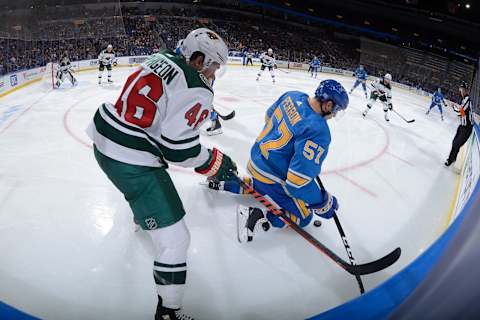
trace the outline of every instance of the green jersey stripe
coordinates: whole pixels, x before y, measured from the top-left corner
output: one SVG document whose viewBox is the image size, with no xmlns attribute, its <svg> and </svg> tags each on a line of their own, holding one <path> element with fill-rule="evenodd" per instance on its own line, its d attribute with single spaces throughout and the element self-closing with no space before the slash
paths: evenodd
<svg viewBox="0 0 480 320">
<path fill-rule="evenodd" d="M 130 148 L 149 152 L 170 162 L 182 162 L 199 155 L 201 151 L 201 145 L 198 144 L 190 148 L 182 149 L 179 150 L 167 148 L 151 137 L 142 130 L 128 125 L 122 122 L 109 112 L 103 104 L 102 110 L 112 121 L 127 129 L 144 134 L 146 138 L 143 138 L 127 134 L 113 127 L 103 119 L 98 110 L 95 115 L 94 120 L 96 128 L 99 133 L 120 145 Z"/>
<path fill-rule="evenodd" d="M 172 272 L 163 272 L 154 270 L 154 275 L 155 283 L 158 285 L 173 285 L 171 284 L 178 285 L 185 284 L 186 280 L 186 271 Z"/>
<path fill-rule="evenodd" d="M 172 140 L 168 138 L 163 135 L 161 135 L 162 140 L 171 144 L 184 144 L 192 142 L 198 139 L 199 139 L 199 135 L 198 135 L 194 137 L 181 140 Z"/>
<path fill-rule="evenodd" d="M 171 268 L 186 267 L 187 264 L 186 263 L 174 264 L 168 264 L 162 263 L 155 261 L 154 262 L 154 266 L 160 267 Z"/>
<path fill-rule="evenodd" d="M 138 137 L 130 135 L 120 131 L 109 124 L 103 119 L 98 109 L 94 117 L 94 122 L 96 130 L 102 135 L 112 141 L 124 147 L 148 152 L 156 156 L 161 158 L 163 157 L 160 151 L 155 147 L 145 138 Z"/>
</svg>

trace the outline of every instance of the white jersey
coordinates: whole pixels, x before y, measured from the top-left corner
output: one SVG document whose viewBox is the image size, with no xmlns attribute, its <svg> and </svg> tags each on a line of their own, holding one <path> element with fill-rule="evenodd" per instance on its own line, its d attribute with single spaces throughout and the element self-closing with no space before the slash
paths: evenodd
<svg viewBox="0 0 480 320">
<path fill-rule="evenodd" d="M 385 101 L 387 104 L 391 103 L 392 94 L 391 93 L 391 87 L 390 83 L 386 84 L 384 80 L 385 79 L 378 79 L 371 83 L 371 91 L 377 94 L 379 97 L 381 101 Z"/>
<path fill-rule="evenodd" d="M 64 73 L 70 71 L 71 67 L 72 69 L 71 64 L 69 58 L 66 56 L 64 56 L 61 60 L 59 66 L 59 71 L 60 71 Z"/>
<path fill-rule="evenodd" d="M 114 62 L 115 54 L 113 50 L 110 52 L 109 52 L 105 49 L 103 50 L 102 50 L 98 56 L 99 64 L 101 63 L 104 65 L 110 65 Z"/>
<path fill-rule="evenodd" d="M 131 164 L 158 167 L 166 162 L 185 167 L 197 167 L 203 165 L 209 158 L 209 150 L 200 144 L 199 133 L 199 128 L 205 120 L 209 118 L 213 100 L 213 91 L 207 79 L 200 73 L 187 64 L 184 59 L 170 50 L 165 50 L 153 55 L 142 64 L 140 68 L 129 77 L 116 104 L 104 103 L 97 111 L 87 131 L 99 151 L 109 157 L 122 162 Z"/>
<path fill-rule="evenodd" d="M 272 67 L 275 65 L 276 61 L 274 56 L 272 52 L 272 55 L 269 55 L 268 52 L 264 52 L 260 57 L 260 61 L 261 61 L 263 66 L 268 67 Z"/>
</svg>

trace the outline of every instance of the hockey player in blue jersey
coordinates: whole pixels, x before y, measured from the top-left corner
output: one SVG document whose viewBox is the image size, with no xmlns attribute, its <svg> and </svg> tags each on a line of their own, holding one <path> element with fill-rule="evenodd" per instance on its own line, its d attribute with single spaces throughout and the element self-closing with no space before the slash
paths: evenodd
<svg viewBox="0 0 480 320">
<path fill-rule="evenodd" d="M 444 119 L 443 114 L 442 103 L 445 107 L 446 104 L 444 100 L 444 97 L 441 91 L 441 88 L 438 88 L 438 90 L 434 92 L 433 96 L 432 94 L 432 101 L 430 106 L 426 113 L 427 116 L 433 107 L 438 106 L 438 108 L 440 112 L 442 122 Z"/>
<path fill-rule="evenodd" d="M 334 80 L 324 80 L 319 85 L 313 97 L 298 91 L 289 91 L 282 95 L 266 112 L 266 123 L 251 150 L 251 157 L 247 167 L 250 177 L 243 178 L 258 192 L 269 197 L 278 206 L 286 211 L 288 216 L 301 227 L 307 226 L 311 221 L 314 214 L 327 219 L 332 217 L 339 205 L 336 197 L 320 187 L 315 178 L 320 174 L 323 162 L 326 158 L 331 140 L 330 130 L 327 121 L 346 109 L 349 103 L 349 99 L 346 91 L 341 84 Z M 255 234 L 261 230 L 267 231 L 272 227 L 281 228 L 285 227 L 285 223 L 272 213 L 260 208 L 239 206 L 237 213 L 237 225 L 238 241 L 243 242 L 252 241 Z M 244 191 L 237 181 L 220 181 L 210 180 L 207 184 L 210 189 L 227 191 L 241 195 Z"/>
<path fill-rule="evenodd" d="M 319 59 L 315 56 L 310 63 L 311 69 L 311 77 L 313 77 L 317 78 L 317 74 L 319 69 L 321 65 L 321 63 Z"/>
<path fill-rule="evenodd" d="M 366 81 L 368 77 L 368 75 L 363 66 L 364 65 L 359 65 L 359 66 L 354 73 L 354 75 L 356 78 L 354 85 L 350 91 L 349 94 L 352 94 L 353 90 L 361 83 L 365 94 L 365 97 L 368 98 L 366 87 Z"/>
</svg>

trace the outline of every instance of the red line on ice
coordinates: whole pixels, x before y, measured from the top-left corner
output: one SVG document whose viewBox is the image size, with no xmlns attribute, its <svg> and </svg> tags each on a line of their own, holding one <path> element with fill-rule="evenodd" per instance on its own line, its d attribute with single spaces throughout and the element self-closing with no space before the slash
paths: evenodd
<svg viewBox="0 0 480 320">
<path fill-rule="evenodd" d="M 349 182 L 353 185 L 360 189 L 362 191 L 370 195 L 371 196 L 376 198 L 377 196 L 376 194 L 365 187 L 361 185 L 355 181 L 348 177 L 338 172 L 335 172 L 335 174 Z"/>
<path fill-rule="evenodd" d="M 396 155 L 391 153 L 392 152 L 387 151 L 386 153 L 394 158 L 396 158 L 396 159 L 405 163 L 411 166 L 415 166 L 414 164 Z"/>
</svg>

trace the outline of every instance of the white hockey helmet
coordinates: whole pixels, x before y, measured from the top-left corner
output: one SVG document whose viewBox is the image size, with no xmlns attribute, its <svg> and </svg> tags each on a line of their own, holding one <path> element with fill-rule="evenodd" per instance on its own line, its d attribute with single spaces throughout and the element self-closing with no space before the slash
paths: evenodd
<svg viewBox="0 0 480 320">
<path fill-rule="evenodd" d="M 384 80 L 385 79 L 389 81 L 392 81 L 392 75 L 388 73 L 387 72 L 384 76 Z"/>
<path fill-rule="evenodd" d="M 220 36 L 212 30 L 205 28 L 199 28 L 191 31 L 183 41 L 180 48 L 182 53 L 188 61 L 194 52 L 202 52 L 205 56 L 203 67 L 208 68 L 214 61 L 221 65 L 225 65 L 227 63 L 228 55 L 228 47 Z"/>
<path fill-rule="evenodd" d="M 273 49 L 271 48 L 270 48 L 266 51 L 270 54 L 274 53 L 273 52 Z"/>
<path fill-rule="evenodd" d="M 107 50 L 113 50 L 113 46 L 110 44 L 107 45 Z"/>
</svg>

